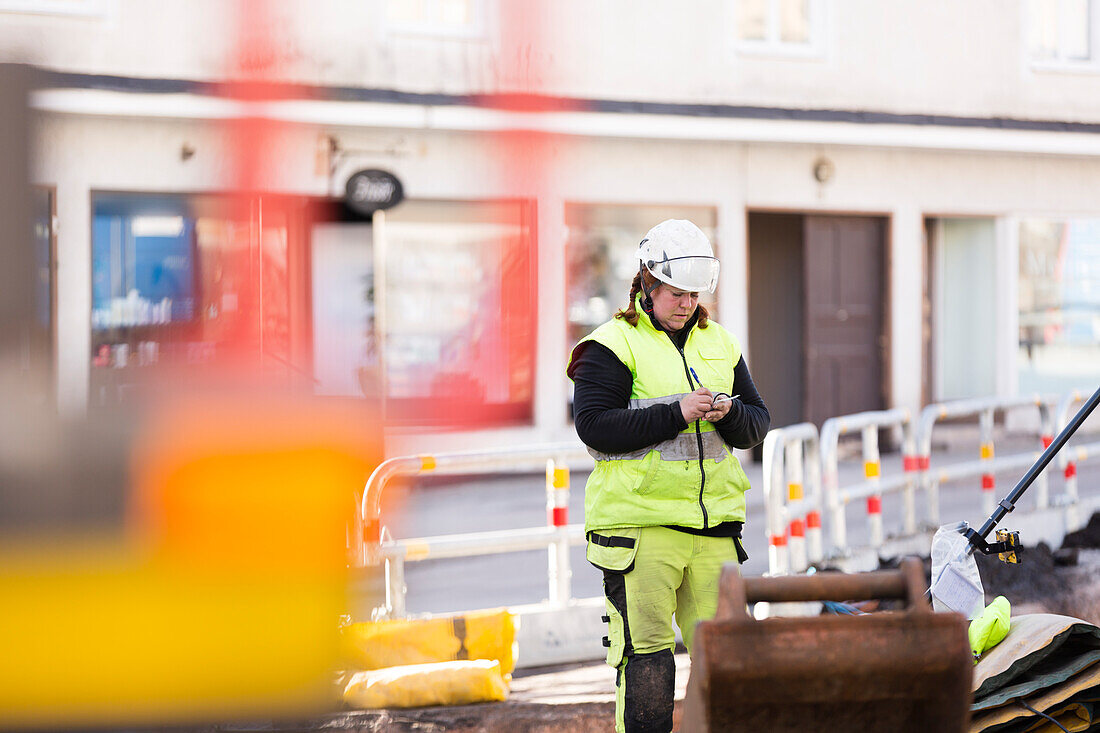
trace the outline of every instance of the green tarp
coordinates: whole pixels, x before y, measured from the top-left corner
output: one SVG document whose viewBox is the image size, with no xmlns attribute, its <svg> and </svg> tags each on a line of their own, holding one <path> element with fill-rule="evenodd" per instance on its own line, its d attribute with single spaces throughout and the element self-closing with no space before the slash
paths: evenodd
<svg viewBox="0 0 1100 733">
<path fill-rule="evenodd" d="M 1057 719 L 1068 731 L 1090 730 L 1094 722 L 1094 702 L 1100 699 L 1100 628 L 1075 618 L 1050 614 L 1032 614 L 1013 617 L 1008 635 L 1002 642 L 982 656 L 975 668 L 974 689 L 970 730 L 976 733 L 1014 733 L 1026 731 L 1059 731 L 1057 727 L 1025 707 L 1024 703 Z"/>
</svg>

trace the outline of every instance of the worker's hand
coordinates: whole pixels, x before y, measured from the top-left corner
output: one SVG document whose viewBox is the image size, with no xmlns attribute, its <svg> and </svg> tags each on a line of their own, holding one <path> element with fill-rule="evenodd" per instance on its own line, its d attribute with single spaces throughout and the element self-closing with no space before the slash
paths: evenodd
<svg viewBox="0 0 1100 733">
<path fill-rule="evenodd" d="M 713 423 L 717 422 L 724 418 L 729 412 L 733 403 L 732 399 L 726 398 L 712 405 L 708 412 L 704 415 L 704 419 Z"/>
<path fill-rule="evenodd" d="M 704 387 L 700 387 L 694 391 L 681 399 L 679 405 L 684 418 L 687 423 L 691 423 L 702 418 L 711 410 L 713 397 L 712 393 Z"/>
</svg>

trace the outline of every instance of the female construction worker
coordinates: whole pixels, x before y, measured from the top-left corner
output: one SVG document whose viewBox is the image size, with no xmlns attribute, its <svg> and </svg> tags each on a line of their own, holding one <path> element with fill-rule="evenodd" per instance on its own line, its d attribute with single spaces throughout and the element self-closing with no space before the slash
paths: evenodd
<svg viewBox="0 0 1100 733">
<path fill-rule="evenodd" d="M 740 541 L 748 479 L 730 448 L 749 449 L 764 439 L 771 418 L 753 383 L 736 337 L 710 319 L 697 296 L 715 288 L 720 265 L 705 234 L 689 220 L 666 220 L 650 230 L 638 248 L 639 272 L 633 279 L 628 306 L 581 341 L 573 350 L 566 373 L 575 383 L 574 415 L 577 433 L 597 461 L 584 491 L 588 560 L 603 572 L 609 630 L 607 662 L 617 669 L 616 730 L 624 733 L 671 731 L 675 678 L 673 615 L 690 651 L 695 624 L 713 616 L 717 603 L 717 585 L 722 564 L 747 558 Z"/>
</svg>

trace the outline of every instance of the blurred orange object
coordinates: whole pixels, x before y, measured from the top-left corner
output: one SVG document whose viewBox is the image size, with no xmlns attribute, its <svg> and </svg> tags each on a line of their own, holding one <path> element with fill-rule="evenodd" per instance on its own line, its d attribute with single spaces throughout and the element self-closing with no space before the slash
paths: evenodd
<svg viewBox="0 0 1100 733">
<path fill-rule="evenodd" d="M 35 728 L 227 720 L 250 716 L 277 717 L 321 711 L 332 704 L 332 671 L 339 665 L 339 616 L 346 611 L 345 530 L 352 518 L 351 496 L 362 487 L 381 450 L 367 415 L 342 415 L 329 408 L 296 401 L 256 402 L 218 397 L 163 407 L 155 413 L 134 453 L 134 491 L 129 536 L 28 543 L 0 548 L 0 644 L 6 660 L 0 667 L 0 728 Z"/>
<path fill-rule="evenodd" d="M 157 412 L 134 455 L 133 472 L 136 498 L 130 522 L 136 538 L 164 562 L 219 572 L 328 572 L 345 566 L 345 525 L 351 518 L 351 495 L 362 489 L 371 470 L 381 459 L 381 441 L 376 416 L 364 408 L 346 410 L 314 401 L 270 403 L 257 395 L 255 399 L 218 397 L 198 402 L 181 400 Z"/>
</svg>

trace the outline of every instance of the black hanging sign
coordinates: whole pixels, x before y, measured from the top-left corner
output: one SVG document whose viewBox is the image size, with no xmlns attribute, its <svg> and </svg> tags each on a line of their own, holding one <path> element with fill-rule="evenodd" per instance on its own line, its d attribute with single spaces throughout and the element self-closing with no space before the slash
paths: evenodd
<svg viewBox="0 0 1100 733">
<path fill-rule="evenodd" d="M 386 171 L 375 169 L 365 169 L 355 173 L 347 180 L 345 200 L 347 206 L 361 215 L 370 216 L 376 211 L 388 209 L 403 201 L 403 186 L 397 177 Z"/>
</svg>

